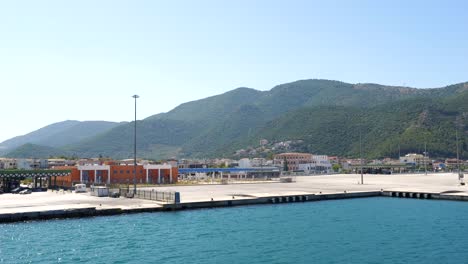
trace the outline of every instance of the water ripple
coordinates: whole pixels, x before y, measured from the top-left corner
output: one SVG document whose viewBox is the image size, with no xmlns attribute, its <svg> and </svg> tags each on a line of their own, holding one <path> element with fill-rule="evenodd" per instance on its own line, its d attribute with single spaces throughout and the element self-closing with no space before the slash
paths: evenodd
<svg viewBox="0 0 468 264">
<path fill-rule="evenodd" d="M 262 206 L 235 207 L 165 213 L 150 213 L 79 219 L 42 221 L 8 224 L 0 224 L 0 263 L 212 263 L 421 263 L 468 263 L 468 253 L 466 247 L 468 240 L 468 207 L 466 203 L 409 199 L 370 198 L 360 199 Z"/>
</svg>

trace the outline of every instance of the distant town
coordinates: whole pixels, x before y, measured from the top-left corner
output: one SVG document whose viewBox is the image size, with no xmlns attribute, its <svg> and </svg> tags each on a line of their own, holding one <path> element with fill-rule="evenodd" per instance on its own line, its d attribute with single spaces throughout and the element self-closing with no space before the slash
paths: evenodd
<svg viewBox="0 0 468 264">
<path fill-rule="evenodd" d="M 400 166 L 407 171 L 424 171 L 424 168 L 433 172 L 449 172 L 457 170 L 459 165 L 462 170 L 468 166 L 468 160 L 458 160 L 453 158 L 441 159 L 433 159 L 426 157 L 422 154 L 410 153 L 403 156 L 398 159 L 387 158 L 370 160 L 366 159 L 339 157 L 335 156 L 319 155 L 307 153 L 287 153 L 276 154 L 273 159 L 263 158 L 242 158 L 238 160 L 225 158 L 205 159 L 170 159 L 163 161 L 155 161 L 139 159 L 137 163 L 142 165 L 151 164 L 169 164 L 180 169 L 197 168 L 241 168 L 264 167 L 276 167 L 285 172 L 293 172 L 299 174 L 349 173 L 356 172 L 356 168 L 361 166 L 368 167 L 394 168 L 396 166 Z M 56 158 L 42 159 L 20 158 L 0 158 L 0 169 L 5 170 L 16 170 L 49 169 L 89 165 L 115 164 L 124 165 L 133 165 L 133 159 L 119 160 L 114 160 L 106 158 L 92 158 L 74 159 Z"/>
<path fill-rule="evenodd" d="M 2 190 L 7 192 L 20 185 L 21 181 L 29 176 L 22 176 L 22 172 L 31 171 L 68 171 L 67 175 L 61 175 L 59 181 L 39 176 L 34 178 L 34 188 L 43 188 L 46 184 L 58 188 L 72 189 L 76 183 L 95 184 L 130 184 L 134 181 L 139 184 L 174 184 L 180 181 L 190 180 L 220 179 L 233 177 L 239 179 L 263 179 L 287 175 L 301 176 L 342 173 L 384 174 L 422 172 L 454 172 L 468 168 L 468 160 L 459 160 L 451 158 L 443 159 L 432 159 L 423 154 L 411 153 L 403 155 L 398 159 L 386 158 L 373 160 L 293 152 L 286 152 L 273 155 L 270 159 L 261 157 L 233 159 L 222 158 L 208 159 L 171 159 L 160 161 L 137 159 L 136 166 L 133 159 L 115 160 L 108 158 L 80 158 L 76 159 L 58 158 L 41 159 L 19 158 L 0 158 L 0 170 L 11 173 L 15 177 L 0 177 Z M 283 142 L 274 144 L 273 148 L 283 148 L 295 142 Z M 260 145 L 264 146 L 269 143 L 265 140 L 261 140 Z"/>
</svg>

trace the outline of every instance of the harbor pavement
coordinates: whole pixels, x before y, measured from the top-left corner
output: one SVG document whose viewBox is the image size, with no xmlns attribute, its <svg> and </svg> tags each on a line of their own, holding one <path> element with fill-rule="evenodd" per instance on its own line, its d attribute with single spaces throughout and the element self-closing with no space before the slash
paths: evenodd
<svg viewBox="0 0 468 264">
<path fill-rule="evenodd" d="M 468 194 L 468 187 L 459 185 L 458 175 L 453 173 L 437 173 L 428 175 L 420 174 L 394 174 L 388 175 L 376 174 L 363 174 L 364 184 L 360 184 L 361 178 L 361 174 L 345 174 L 310 176 L 299 176 L 295 177 L 295 181 L 291 183 L 281 183 L 277 182 L 267 183 L 214 185 L 177 186 L 159 187 L 154 188 L 160 191 L 178 191 L 181 195 L 181 202 L 197 202 L 213 200 L 222 200 L 235 198 L 240 199 L 248 197 L 264 197 L 309 194 L 330 194 L 348 192 L 358 192 L 379 191 L 383 190 L 390 191 L 423 192 L 433 193 L 452 192 L 459 192 L 459 194 Z"/>
</svg>

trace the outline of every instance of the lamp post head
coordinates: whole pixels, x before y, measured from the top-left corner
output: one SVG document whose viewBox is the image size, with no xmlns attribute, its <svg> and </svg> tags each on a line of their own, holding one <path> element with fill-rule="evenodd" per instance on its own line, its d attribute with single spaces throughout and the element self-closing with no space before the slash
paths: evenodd
<svg viewBox="0 0 468 264">
<path fill-rule="evenodd" d="M 139 98 L 139 97 L 140 96 L 136 95 L 131 96 L 136 99 Z"/>
</svg>

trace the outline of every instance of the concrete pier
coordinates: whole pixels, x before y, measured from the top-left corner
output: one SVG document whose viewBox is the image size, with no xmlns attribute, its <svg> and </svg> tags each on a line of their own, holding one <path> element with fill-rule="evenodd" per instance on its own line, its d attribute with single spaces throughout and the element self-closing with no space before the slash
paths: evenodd
<svg viewBox="0 0 468 264">
<path fill-rule="evenodd" d="M 366 185 L 358 184 L 360 175 L 349 175 L 305 176 L 297 177 L 295 182 L 289 183 L 265 183 L 218 185 L 204 185 L 156 187 L 157 191 L 178 191 L 181 195 L 181 203 L 176 205 L 140 199 L 97 197 L 86 194 L 79 194 L 64 192 L 50 192 L 34 193 L 29 195 L 9 194 L 0 195 L 0 222 L 10 222 L 45 219 L 83 217 L 129 213 L 148 212 L 234 206 L 261 204 L 294 203 L 301 202 L 381 196 L 410 199 L 438 199 L 464 201 L 468 201 L 468 187 L 459 185 L 457 174 L 436 174 L 364 175 Z"/>
</svg>

